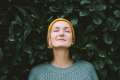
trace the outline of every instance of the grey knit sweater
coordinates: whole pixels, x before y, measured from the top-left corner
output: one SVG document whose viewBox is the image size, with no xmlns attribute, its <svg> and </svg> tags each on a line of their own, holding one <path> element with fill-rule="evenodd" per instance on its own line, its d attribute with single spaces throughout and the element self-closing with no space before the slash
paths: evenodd
<svg viewBox="0 0 120 80">
<path fill-rule="evenodd" d="M 98 77 L 97 76 L 94 68 L 93 65 L 86 61 L 82 61 L 82 60 L 78 62 L 76 62 L 71 66 L 67 68 L 60 68 L 56 67 L 51 64 L 47 64 L 49 63 L 45 64 L 39 65 L 32 69 L 31 74 L 30 72 L 29 79 L 27 80 L 98 80 Z"/>
</svg>

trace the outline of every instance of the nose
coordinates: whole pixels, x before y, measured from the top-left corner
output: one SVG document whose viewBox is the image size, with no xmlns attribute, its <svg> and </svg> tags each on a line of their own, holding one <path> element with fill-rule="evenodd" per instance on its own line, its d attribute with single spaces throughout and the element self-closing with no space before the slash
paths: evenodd
<svg viewBox="0 0 120 80">
<path fill-rule="evenodd" d="M 62 36 L 64 36 L 64 30 L 60 30 L 60 31 L 59 35 Z"/>
</svg>

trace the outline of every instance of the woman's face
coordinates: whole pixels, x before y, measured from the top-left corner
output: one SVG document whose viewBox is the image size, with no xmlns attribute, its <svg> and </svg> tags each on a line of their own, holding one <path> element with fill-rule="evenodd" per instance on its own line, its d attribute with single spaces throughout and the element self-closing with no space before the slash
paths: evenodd
<svg viewBox="0 0 120 80">
<path fill-rule="evenodd" d="M 52 27 L 50 37 L 51 35 L 50 41 L 53 47 L 70 47 L 72 43 L 72 27 L 71 29 L 72 25 L 71 27 L 70 24 L 64 21 L 58 21 L 54 23 Z"/>
</svg>

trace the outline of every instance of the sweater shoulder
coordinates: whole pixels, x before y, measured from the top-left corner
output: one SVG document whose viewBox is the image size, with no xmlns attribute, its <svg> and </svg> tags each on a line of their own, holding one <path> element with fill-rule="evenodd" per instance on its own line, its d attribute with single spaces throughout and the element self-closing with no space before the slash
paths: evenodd
<svg viewBox="0 0 120 80">
<path fill-rule="evenodd" d="M 84 60 L 79 60 L 81 61 L 77 61 L 78 68 L 79 67 L 80 67 L 86 70 L 90 70 L 94 69 L 94 68 L 93 64 L 89 62 Z"/>
<path fill-rule="evenodd" d="M 32 68 L 31 73 L 34 74 L 40 73 L 45 72 L 43 71 L 47 69 L 47 64 L 40 64 Z"/>
<path fill-rule="evenodd" d="M 40 64 L 32 68 L 29 74 L 28 80 L 35 80 L 42 79 L 43 75 L 43 74 L 45 71 L 46 69 L 47 71 L 47 64 Z"/>
</svg>

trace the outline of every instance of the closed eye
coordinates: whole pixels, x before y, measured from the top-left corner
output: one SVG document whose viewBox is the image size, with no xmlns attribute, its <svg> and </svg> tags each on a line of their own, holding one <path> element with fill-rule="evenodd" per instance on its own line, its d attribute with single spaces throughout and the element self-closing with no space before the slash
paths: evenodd
<svg viewBox="0 0 120 80">
<path fill-rule="evenodd" d="M 69 31 L 64 31 L 67 32 L 71 32 Z"/>
<path fill-rule="evenodd" d="M 60 30 L 55 30 L 52 32 L 58 32 Z"/>
<path fill-rule="evenodd" d="M 65 32 L 71 32 L 71 30 L 67 28 L 66 27 Z"/>
</svg>

